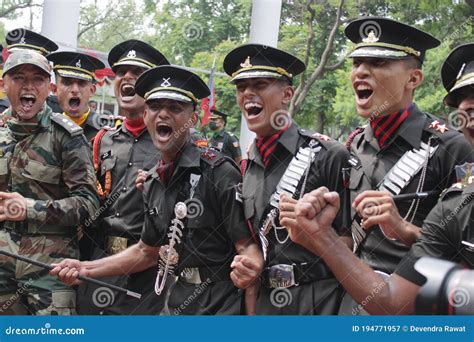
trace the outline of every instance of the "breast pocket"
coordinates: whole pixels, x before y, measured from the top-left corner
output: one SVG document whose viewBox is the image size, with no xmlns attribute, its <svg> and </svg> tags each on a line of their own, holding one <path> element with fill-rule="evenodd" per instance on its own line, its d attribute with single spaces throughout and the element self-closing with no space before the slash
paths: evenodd
<svg viewBox="0 0 474 342">
<path fill-rule="evenodd" d="M 60 183 L 62 171 L 60 167 L 52 165 L 44 164 L 40 162 L 33 160 L 29 160 L 24 169 L 24 172 L 21 174 L 25 177 L 39 182 L 57 185 Z"/>
<path fill-rule="evenodd" d="M 210 203 L 205 203 L 200 199 L 195 197 L 184 202 L 187 208 L 187 227 L 192 229 L 210 227 L 217 227 L 218 223 L 217 213 L 210 205 Z"/>
<path fill-rule="evenodd" d="M 109 171 L 113 170 L 116 164 L 117 159 L 115 156 L 111 156 L 111 157 L 104 159 L 101 163 L 101 176 L 104 176 L 107 171 Z"/>
<path fill-rule="evenodd" d="M 349 189 L 352 190 L 356 190 L 358 189 L 360 184 L 363 177 L 363 169 L 361 168 L 358 169 L 352 168 L 350 174 L 349 185 Z"/>
<path fill-rule="evenodd" d="M 255 215 L 254 196 L 250 196 L 252 197 L 243 197 L 243 203 L 244 213 L 246 220 L 251 220 L 254 216 Z"/>
</svg>

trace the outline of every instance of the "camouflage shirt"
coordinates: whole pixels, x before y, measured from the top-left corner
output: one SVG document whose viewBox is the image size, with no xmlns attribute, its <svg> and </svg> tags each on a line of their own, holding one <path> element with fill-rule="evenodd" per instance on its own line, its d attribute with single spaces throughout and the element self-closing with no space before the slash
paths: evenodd
<svg viewBox="0 0 474 342">
<path fill-rule="evenodd" d="M 45 106 L 44 113 L 35 132 L 19 141 L 15 139 L 9 127 L 0 127 L 0 190 L 5 191 L 18 192 L 27 199 L 27 220 L 19 222 L 5 222 L 3 227 L 15 229 L 23 233 L 36 234 L 58 234 L 62 235 L 75 234 L 77 227 L 84 222 L 97 211 L 99 202 L 96 194 L 94 173 L 90 148 L 82 133 L 82 129 L 59 113 L 53 113 L 49 107 Z"/>
</svg>

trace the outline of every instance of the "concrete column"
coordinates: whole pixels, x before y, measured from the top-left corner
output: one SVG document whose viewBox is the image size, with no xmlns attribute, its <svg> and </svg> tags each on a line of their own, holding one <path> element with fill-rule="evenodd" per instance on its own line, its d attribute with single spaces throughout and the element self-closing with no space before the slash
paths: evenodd
<svg viewBox="0 0 474 342">
<path fill-rule="evenodd" d="M 80 10 L 80 0 L 44 0 L 43 8 L 42 25 L 41 33 L 58 44 L 60 50 L 75 50 L 77 46 L 77 39 Z"/>
<path fill-rule="evenodd" d="M 250 33 L 250 43 L 255 43 L 262 44 L 274 47 L 277 47 L 281 12 L 282 0 L 253 0 Z M 247 154 L 247 148 L 255 137 L 255 134 L 249 130 L 245 120 L 242 116 L 240 135 L 240 141 L 243 158 L 246 158 Z"/>
</svg>

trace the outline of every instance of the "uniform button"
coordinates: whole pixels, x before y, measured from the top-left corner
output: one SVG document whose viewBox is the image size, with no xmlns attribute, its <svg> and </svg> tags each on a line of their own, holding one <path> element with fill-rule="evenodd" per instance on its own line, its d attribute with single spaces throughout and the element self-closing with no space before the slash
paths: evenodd
<svg viewBox="0 0 474 342">
<path fill-rule="evenodd" d="M 127 187 L 123 187 L 122 191 L 124 192 L 127 191 Z"/>
<path fill-rule="evenodd" d="M 135 144 L 137 141 L 138 143 L 138 139 L 134 139 Z"/>
<path fill-rule="evenodd" d="M 133 164 L 134 163 L 130 162 L 129 161 L 128 166 L 132 167 L 130 166 L 133 166 Z"/>
<path fill-rule="evenodd" d="M 117 212 L 115 215 L 117 217 L 121 216 L 119 215 L 121 214 Z"/>
</svg>

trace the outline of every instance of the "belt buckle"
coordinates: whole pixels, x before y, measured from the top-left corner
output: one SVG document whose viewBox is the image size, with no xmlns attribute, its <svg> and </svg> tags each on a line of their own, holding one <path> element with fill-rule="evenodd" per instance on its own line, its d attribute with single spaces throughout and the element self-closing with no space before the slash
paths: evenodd
<svg viewBox="0 0 474 342">
<path fill-rule="evenodd" d="M 280 264 L 269 267 L 268 272 L 268 276 L 269 286 L 272 288 L 288 288 L 292 286 L 296 286 L 298 285 L 295 280 L 294 271 L 294 265 Z"/>
<path fill-rule="evenodd" d="M 128 243 L 128 239 L 126 238 L 114 236 L 109 236 L 107 240 L 107 251 L 111 254 L 117 254 L 121 252 L 126 249 L 127 249 Z"/>
<path fill-rule="evenodd" d="M 186 282 L 192 284 L 201 284 L 202 280 L 200 276 L 199 268 L 195 267 L 187 267 L 189 268 L 184 268 L 180 275 L 180 278 Z"/>
</svg>

